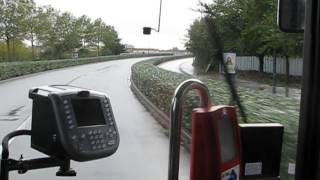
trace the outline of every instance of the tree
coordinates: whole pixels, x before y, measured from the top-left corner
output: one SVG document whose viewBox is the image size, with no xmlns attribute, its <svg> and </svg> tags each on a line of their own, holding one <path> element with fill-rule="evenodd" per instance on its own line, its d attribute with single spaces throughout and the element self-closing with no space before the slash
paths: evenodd
<svg viewBox="0 0 320 180">
<path fill-rule="evenodd" d="M 107 28 L 106 27 L 106 24 L 103 22 L 101 18 L 96 19 L 93 23 L 91 28 L 91 32 L 90 37 L 91 45 L 95 46 L 97 49 L 97 55 L 100 56 L 100 44 L 102 40 L 102 33 L 103 29 Z"/>
<path fill-rule="evenodd" d="M 81 38 L 82 48 L 86 48 L 86 44 L 90 41 L 90 35 L 88 34 L 92 33 L 91 30 L 92 30 L 91 27 L 91 19 L 85 15 L 81 16 L 81 17 L 77 19 L 76 24 L 76 28 L 77 28 Z"/>
<path fill-rule="evenodd" d="M 203 13 L 207 14 L 210 18 L 214 20 L 215 28 L 223 38 L 224 50 L 230 52 L 234 51 L 241 52 L 242 48 L 242 41 L 240 40 L 241 36 L 241 31 L 245 25 L 245 20 L 241 14 L 242 11 L 244 10 L 242 6 L 243 2 L 236 0 L 214 0 L 214 3 L 210 4 L 200 3 Z"/>
<path fill-rule="evenodd" d="M 185 45 L 188 50 L 194 54 L 195 58 L 193 65 L 197 68 L 201 69 L 205 69 L 206 67 L 209 63 L 214 52 L 212 47 L 208 40 L 208 36 L 207 25 L 205 21 L 205 19 L 198 19 L 200 20 L 195 20 L 188 31 L 187 37 L 190 39 L 188 41 Z"/>
<path fill-rule="evenodd" d="M 50 51 L 53 57 L 61 59 L 62 58 L 63 58 L 64 53 L 71 53 L 73 52 L 75 48 L 77 48 L 81 47 L 81 39 L 80 35 L 76 26 L 76 18 L 71 14 L 66 12 L 61 14 L 62 15 L 56 14 L 54 20 L 53 18 L 52 26 L 47 35 L 48 37 L 46 41 L 45 39 L 45 44 L 47 47 L 47 51 Z"/>
<path fill-rule="evenodd" d="M 5 30 L 5 20 L 4 22 L 5 16 L 5 5 L 4 0 L 0 0 L 0 40 L 4 40 Z"/>
<path fill-rule="evenodd" d="M 36 40 L 36 32 L 39 31 L 40 27 L 39 26 L 39 19 L 42 14 L 41 14 L 37 12 L 42 12 L 36 7 L 35 3 L 31 3 L 29 8 L 29 12 L 26 17 L 25 26 L 26 31 L 25 32 L 25 38 L 31 42 L 32 54 L 32 59 L 35 59 L 35 51 L 34 44 Z"/>
<path fill-rule="evenodd" d="M 291 57 L 295 57 L 300 56 L 301 58 L 303 46 L 303 37 L 300 35 L 295 35 L 281 32 L 278 28 L 277 26 L 276 19 L 276 13 L 271 12 L 269 16 L 266 16 L 263 20 L 265 23 L 269 25 L 269 30 L 265 36 L 263 37 L 265 44 L 263 48 L 265 49 L 268 54 L 272 53 L 273 50 L 274 56 L 278 55 L 285 57 L 286 65 L 286 74 L 285 72 L 287 86 L 288 86 L 290 78 L 289 72 L 290 66 L 289 58 Z M 274 82 L 276 82 L 276 75 L 274 75 Z M 273 9 L 275 10 L 276 8 L 274 5 Z M 288 93 L 288 89 L 286 89 L 286 93 Z M 273 66 L 276 67 L 276 64 Z M 276 70 L 273 71 L 276 72 Z"/>
<path fill-rule="evenodd" d="M 212 4 L 200 3 L 202 13 L 206 14 L 214 21 L 215 27 L 208 27 L 210 32 L 212 28 L 221 35 L 221 38 L 223 46 L 223 51 L 232 51 L 242 55 L 253 55 L 259 57 L 259 71 L 263 71 L 264 56 L 271 55 L 274 49 L 280 54 L 284 55 L 287 57 L 293 55 L 301 55 L 302 40 L 302 36 L 297 36 L 287 35 L 279 31 L 276 21 L 276 12 L 277 5 L 275 1 L 271 0 L 214 0 Z M 204 47 L 205 42 L 198 42 L 197 48 L 210 48 L 210 46 Z M 195 45 L 194 41 L 191 37 L 189 32 L 189 41 L 187 44 L 187 49 L 191 44 Z M 195 54 L 197 60 L 201 58 L 202 53 L 200 52 Z M 199 38 L 195 41 L 207 41 L 206 38 Z M 197 35 L 192 35 L 195 37 L 206 33 L 202 32 Z M 206 54 L 208 50 L 200 50 L 205 54 Z M 195 25 L 192 23 L 191 28 Z"/>
<path fill-rule="evenodd" d="M 244 20 L 242 16 L 239 16 L 239 12 L 241 12 L 241 1 L 219 0 L 214 0 L 214 3 L 210 4 L 200 3 L 202 13 L 207 14 L 206 18 L 201 19 L 196 21 L 191 25 L 187 35 L 189 39 L 185 47 L 195 55 L 195 59 L 194 64 L 197 67 L 202 69 L 206 68 L 208 64 L 213 65 L 213 67 L 217 67 L 218 62 L 219 64 L 219 59 L 218 55 L 224 51 L 233 52 L 241 52 L 242 49 L 241 32 L 244 26 Z"/>
<path fill-rule="evenodd" d="M 260 69 L 264 70 L 263 69 L 263 63 L 264 53 L 265 53 L 261 47 L 263 44 L 262 37 L 264 37 L 265 28 L 263 24 L 260 23 L 265 11 L 265 1 L 253 0 L 215 0 L 214 3 L 210 4 L 201 3 L 205 13 L 210 15 L 211 17 L 215 19 L 216 25 L 219 29 L 221 33 L 224 44 L 224 51 L 232 52 L 236 52 L 237 54 L 250 55 L 255 55 L 259 57 L 260 63 Z"/>
<path fill-rule="evenodd" d="M 37 42 L 42 48 L 46 52 L 43 54 L 49 54 L 44 58 L 53 58 L 55 57 L 53 48 L 54 49 L 53 45 L 55 44 L 55 41 L 53 29 L 57 20 L 58 15 L 59 17 L 59 12 L 50 6 L 45 6 L 43 7 L 39 7 L 38 10 L 38 17 L 37 15 L 38 23 L 36 30 L 35 28 L 35 33 L 37 40 Z"/>
<path fill-rule="evenodd" d="M 103 47 L 103 55 L 117 55 L 123 52 L 124 52 L 124 46 L 120 43 L 121 39 L 119 39 L 118 34 L 114 29 L 113 27 L 109 26 L 105 26 L 102 32 L 102 37 L 101 41 L 102 41 L 104 46 Z"/>
<path fill-rule="evenodd" d="M 32 51 L 30 51 L 33 59 L 35 59 L 36 55 L 35 45 L 42 49 L 40 54 L 42 58 L 59 58 L 70 57 L 71 54 L 76 51 L 80 51 L 79 48 L 82 48 L 81 52 L 89 54 L 90 50 L 85 48 L 92 47 L 96 47 L 97 49 L 98 55 L 105 54 L 118 54 L 123 51 L 123 47 L 120 42 L 121 41 L 117 33 L 112 26 L 108 26 L 100 17 L 93 22 L 92 23 L 90 18 L 85 15 L 78 18 L 67 12 L 62 13 L 50 6 L 37 7 L 33 0 L 0 0 L 0 43 L 6 43 L 6 50 L 3 49 L 3 44 L 1 44 L 1 54 L 2 60 L 5 54 L 8 60 L 17 60 L 17 55 L 16 50 L 26 52 L 27 45 L 22 45 L 21 43 L 26 41 L 30 42 Z"/>
<path fill-rule="evenodd" d="M 13 56 L 14 58 L 15 50 L 15 46 L 14 44 L 15 40 L 23 40 L 24 35 L 25 31 L 26 19 L 30 13 L 33 2 L 32 0 L 4 0 L 0 3 L 2 11 L 0 11 L 1 15 L 0 22 L 1 28 L 1 35 L 0 33 L 1 38 L 5 40 L 7 46 L 8 60 L 11 61 Z M 12 42 L 12 51 L 11 53 L 11 48 L 10 46 Z"/>
</svg>

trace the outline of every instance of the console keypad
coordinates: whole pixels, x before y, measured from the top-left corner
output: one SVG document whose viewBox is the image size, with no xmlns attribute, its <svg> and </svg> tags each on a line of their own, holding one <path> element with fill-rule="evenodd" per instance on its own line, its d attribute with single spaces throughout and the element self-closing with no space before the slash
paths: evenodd
<svg viewBox="0 0 320 180">
<path fill-rule="evenodd" d="M 98 130 L 94 129 L 95 130 L 89 130 L 89 131 L 85 133 L 81 133 L 79 141 L 80 141 L 80 147 L 82 143 L 82 147 L 84 148 L 80 148 L 80 151 L 94 151 L 106 149 L 111 147 L 114 145 L 115 145 L 117 139 L 116 135 L 117 133 L 115 129 L 108 128 L 110 129 L 107 130 L 106 128 L 102 128 Z M 74 139 L 74 136 L 72 136 L 72 139 Z"/>
<path fill-rule="evenodd" d="M 69 128 L 72 132 L 70 137 L 74 143 L 74 144 L 78 144 L 76 149 L 82 152 L 94 151 L 105 150 L 113 147 L 117 143 L 118 139 L 117 133 L 114 121 L 112 110 L 107 98 L 102 101 L 102 106 L 104 114 L 106 121 L 106 126 L 83 129 L 79 129 L 75 128 L 74 122 L 70 108 L 71 103 L 67 100 L 63 100 L 66 122 Z"/>
</svg>

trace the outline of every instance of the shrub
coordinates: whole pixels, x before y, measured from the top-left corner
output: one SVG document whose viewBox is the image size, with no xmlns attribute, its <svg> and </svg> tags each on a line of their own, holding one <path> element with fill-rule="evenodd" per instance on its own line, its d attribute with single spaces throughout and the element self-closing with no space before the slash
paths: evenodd
<svg viewBox="0 0 320 180">
<path fill-rule="evenodd" d="M 154 56 L 169 55 L 171 54 L 148 54 L 144 55 L 140 54 L 126 54 L 128 55 L 110 56 L 106 56 L 87 58 L 74 59 L 54 60 L 33 61 L 11 62 L 6 62 L 0 63 L 0 80 L 2 80 L 10 78 L 28 74 L 49 70 L 67 67 L 85 64 L 92 63 L 107 61 L 121 59 L 140 57 Z"/>
<path fill-rule="evenodd" d="M 294 177 L 287 174 L 288 163 L 295 163 L 297 140 L 298 125 L 299 111 L 299 101 L 294 99 L 280 96 L 276 96 L 270 93 L 263 92 L 242 87 L 238 87 L 239 95 L 248 115 L 247 120 L 250 123 L 280 123 L 284 125 L 285 129 L 282 155 L 281 174 L 281 179 L 291 179 Z M 156 67 L 157 64 L 173 59 L 159 58 L 143 61 L 136 64 L 132 67 L 132 80 L 142 93 L 161 110 L 169 116 L 172 96 L 176 87 L 183 81 L 193 77 L 169 71 Z M 229 104 L 231 97 L 226 82 L 215 80 L 201 79 L 208 87 L 214 104 Z M 186 113 L 184 114 L 183 127 L 191 133 L 191 108 L 197 106 L 199 99 L 193 94 L 191 94 L 185 104 L 186 104 L 184 109 Z"/>
</svg>

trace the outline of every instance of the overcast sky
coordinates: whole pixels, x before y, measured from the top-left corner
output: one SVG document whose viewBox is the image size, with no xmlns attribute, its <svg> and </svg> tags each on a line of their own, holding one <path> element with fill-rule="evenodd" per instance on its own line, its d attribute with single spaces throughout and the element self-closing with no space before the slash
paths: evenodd
<svg viewBox="0 0 320 180">
<path fill-rule="evenodd" d="M 131 44 L 138 48 L 149 48 L 170 49 L 177 46 L 180 49 L 184 49 L 185 35 L 187 34 L 187 30 L 194 19 L 199 18 L 201 14 L 190 9 L 197 9 L 199 0 L 163 0 L 161 26 L 160 33 L 152 32 L 151 36 L 142 35 L 142 27 L 149 26 L 157 28 L 160 0 L 34 0 L 39 5 L 52 5 L 53 7 L 62 11 L 69 11 L 78 17 L 84 14 L 94 19 L 100 17 L 109 25 L 113 25 L 118 32 L 123 44 Z M 201 2 L 212 2 L 212 0 L 201 0 Z"/>
</svg>

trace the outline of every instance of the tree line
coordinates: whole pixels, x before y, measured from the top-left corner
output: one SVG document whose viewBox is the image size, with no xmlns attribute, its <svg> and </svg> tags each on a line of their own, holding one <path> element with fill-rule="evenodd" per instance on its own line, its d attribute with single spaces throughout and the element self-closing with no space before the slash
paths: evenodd
<svg viewBox="0 0 320 180">
<path fill-rule="evenodd" d="M 273 0 L 213 0 L 213 3 L 200 3 L 199 11 L 205 15 L 202 18 L 195 20 L 188 30 L 186 48 L 194 54 L 196 59 L 194 63 L 197 67 L 204 69 L 210 61 L 214 61 L 214 63 L 218 64 L 217 55 L 221 52 L 234 52 L 238 55 L 257 56 L 260 63 L 259 70 L 263 72 L 263 60 L 265 56 L 284 56 L 288 62 L 289 57 L 302 57 L 303 35 L 299 34 L 294 34 L 284 33 L 280 31 L 277 25 L 277 1 Z"/>
<path fill-rule="evenodd" d="M 77 52 L 81 58 L 82 57 L 108 55 L 120 54 L 124 48 L 119 37 L 117 32 L 113 26 L 108 25 L 100 18 L 96 19 L 92 19 L 85 15 L 80 17 L 76 17 L 72 14 L 68 12 L 62 12 L 50 6 L 37 6 L 33 0 L 0 0 L 0 61 L 34 60 L 45 59 L 54 59 L 71 58 L 73 53 Z"/>
</svg>

